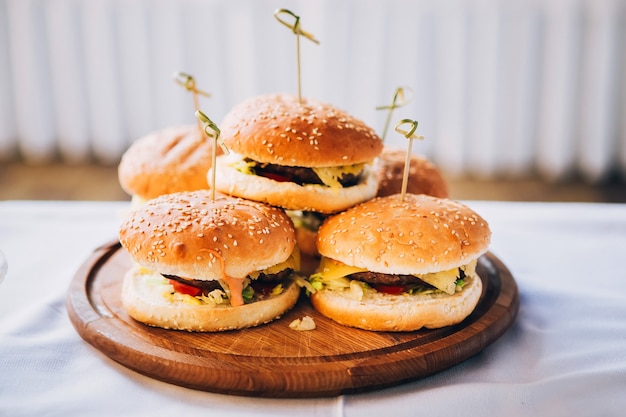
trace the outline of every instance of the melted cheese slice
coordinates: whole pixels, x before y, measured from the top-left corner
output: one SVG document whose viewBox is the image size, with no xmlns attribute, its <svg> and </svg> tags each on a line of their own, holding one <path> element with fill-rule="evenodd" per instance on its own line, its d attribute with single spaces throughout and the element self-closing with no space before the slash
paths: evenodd
<svg viewBox="0 0 626 417">
<path fill-rule="evenodd" d="M 434 273 L 430 273 L 421 275 L 413 275 L 419 278 L 423 281 L 446 293 L 450 295 L 454 294 L 456 290 L 456 281 L 460 276 L 459 272 L 459 268 L 454 268 L 449 270 Z"/>
<path fill-rule="evenodd" d="M 329 281 L 333 281 L 337 284 L 341 283 L 341 279 L 349 275 L 354 273 L 367 271 L 367 269 L 347 265 L 343 263 L 326 257 L 322 257 L 318 271 L 315 275 L 322 279 L 326 283 Z M 425 274 L 412 274 L 423 281 L 444 292 L 451 295 L 455 293 L 456 289 L 456 282 L 459 277 L 459 268 L 454 268 L 449 270 Z M 469 274 L 473 274 L 475 269 L 476 261 L 472 261 L 470 264 L 460 267 Z M 345 282 L 345 286 L 349 286 L 349 282 Z"/>
<path fill-rule="evenodd" d="M 351 274 L 359 272 L 366 272 L 368 269 L 347 265 L 339 261 L 331 259 L 326 257 L 322 257 L 319 265 L 317 274 L 320 274 L 324 280 L 331 280 L 340 278 L 345 277 Z"/>
<path fill-rule="evenodd" d="M 364 167 L 364 162 L 359 164 L 349 165 L 334 167 L 315 167 L 311 168 L 317 175 L 322 182 L 327 186 L 333 188 L 343 188 L 339 180 L 344 174 L 349 174 L 358 175 L 362 171 Z"/>
<path fill-rule="evenodd" d="M 299 249 L 296 244 L 296 246 L 291 254 L 288 259 L 280 263 L 259 271 L 255 271 L 249 274 L 250 279 L 256 279 L 259 275 L 263 273 L 267 275 L 272 275 L 289 268 L 293 269 L 295 271 L 300 271 L 300 254 Z"/>
<path fill-rule="evenodd" d="M 253 169 L 256 164 L 250 161 L 245 161 L 241 157 L 237 158 L 231 158 L 230 165 L 233 168 L 242 173 L 250 175 L 254 175 L 254 171 Z"/>
</svg>

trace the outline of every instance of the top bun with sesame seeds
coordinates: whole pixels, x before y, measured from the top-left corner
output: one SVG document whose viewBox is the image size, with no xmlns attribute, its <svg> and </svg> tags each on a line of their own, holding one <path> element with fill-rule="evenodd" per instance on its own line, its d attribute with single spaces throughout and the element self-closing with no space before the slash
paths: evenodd
<svg viewBox="0 0 626 417">
<path fill-rule="evenodd" d="M 399 194 L 370 200 L 327 219 L 318 230 L 317 246 L 322 258 L 318 272 L 309 277 L 315 292 L 311 294 L 311 302 L 319 312 L 345 325 L 376 331 L 412 331 L 423 327 L 432 328 L 442 327 L 458 323 L 464 319 L 475 309 L 482 292 L 482 281 L 475 271 L 477 259 L 488 250 L 491 234 L 487 222 L 467 206 L 452 200 L 424 195 L 406 194 L 403 200 Z"/>
<path fill-rule="evenodd" d="M 217 172 L 216 189 L 227 194 L 267 203 L 287 209 L 331 213 L 338 212 L 375 196 L 378 184 L 377 172 L 371 167 L 383 148 L 382 141 L 372 128 L 333 105 L 308 98 L 299 99 L 288 94 L 270 94 L 250 98 L 235 106 L 225 117 L 220 126 L 221 132 L 220 137 L 231 151 L 230 155 L 219 157 L 216 166 Z"/>
<path fill-rule="evenodd" d="M 165 194 L 183 191 L 191 191 L 209 188 L 206 173 L 212 165 L 212 158 L 213 142 L 207 138 L 195 124 L 166 128 L 146 135 L 136 140 L 126 151 L 123 155 L 118 166 L 118 178 L 122 189 L 132 197 L 134 206 L 140 205 L 147 200 Z M 220 148 L 217 148 L 218 155 L 222 153 Z"/>
<path fill-rule="evenodd" d="M 425 157 L 415 154 L 411 154 L 406 192 L 413 194 L 427 194 L 435 197 L 448 198 L 449 194 L 448 185 L 444 177 L 435 164 L 434 164 Z M 377 196 L 381 197 L 399 193 L 401 192 L 404 171 L 404 167 L 406 162 L 406 150 L 386 146 L 379 158 L 379 184 Z"/>
<path fill-rule="evenodd" d="M 292 307 L 299 297 L 299 288 L 293 281 L 292 272 L 299 270 L 299 258 L 293 225 L 289 217 L 280 209 L 256 202 L 235 198 L 217 193 L 214 199 L 208 189 L 164 195 L 151 200 L 132 211 L 120 226 L 118 238 L 135 263 L 124 279 L 121 301 L 131 317 L 147 324 L 167 328 L 201 331 L 214 331 L 253 326 L 272 320 Z"/>
</svg>

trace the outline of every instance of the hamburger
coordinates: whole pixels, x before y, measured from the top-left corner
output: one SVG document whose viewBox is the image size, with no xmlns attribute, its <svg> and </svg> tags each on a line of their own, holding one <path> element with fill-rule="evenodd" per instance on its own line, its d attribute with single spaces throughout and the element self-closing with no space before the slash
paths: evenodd
<svg viewBox="0 0 626 417">
<path fill-rule="evenodd" d="M 151 133 L 136 140 L 126 151 L 123 155 L 118 166 L 118 178 L 122 189 L 132 197 L 132 207 L 142 204 L 146 201 L 161 195 L 183 191 L 191 191 L 210 188 L 207 181 L 207 172 L 212 165 L 213 142 L 200 131 L 196 125 L 187 125 L 168 128 Z M 218 154 L 222 153 L 218 147 Z"/>
<path fill-rule="evenodd" d="M 295 96 L 284 94 L 271 94 L 252 97 L 235 106 L 225 117 L 220 126 L 221 133 L 220 137 L 231 152 L 217 158 L 216 167 L 219 173 L 215 186 L 218 191 L 235 196 L 266 203 L 287 209 L 299 232 L 299 242 L 304 253 L 315 252 L 314 238 L 317 227 L 328 214 L 341 211 L 375 196 L 378 188 L 378 178 L 374 164 L 383 147 L 380 137 L 366 124 L 333 105 L 304 97 L 301 102 Z"/>
<path fill-rule="evenodd" d="M 411 153 L 406 193 L 415 194 L 425 194 L 442 198 L 449 198 L 448 184 L 444 177 L 436 165 L 423 156 Z M 406 151 L 401 149 L 386 146 L 379 158 L 379 184 L 377 194 L 380 197 L 396 194 L 401 192 L 403 178 L 406 159 Z"/>
<path fill-rule="evenodd" d="M 488 250 L 491 233 L 487 222 L 468 207 L 452 200 L 423 195 L 406 194 L 404 201 L 398 193 L 387 197 L 378 197 L 328 218 L 319 229 L 317 239 L 318 249 L 322 257 L 318 272 L 310 276 L 310 301 L 317 311 L 343 325 L 374 331 L 411 331 L 423 328 L 438 328 L 460 323 L 474 310 L 482 294 L 482 282 L 475 270 L 477 259 Z"/>
<path fill-rule="evenodd" d="M 293 307 L 301 293 L 293 272 L 299 270 L 299 256 L 292 222 L 281 209 L 255 202 L 218 194 L 212 200 L 210 190 L 201 190 L 162 195 L 131 211 L 119 229 L 120 242 L 134 262 L 124 278 L 121 297 L 122 304 L 131 317 L 148 325 L 171 329 L 194 331 L 218 331 L 247 328 L 274 320 Z"/>
</svg>

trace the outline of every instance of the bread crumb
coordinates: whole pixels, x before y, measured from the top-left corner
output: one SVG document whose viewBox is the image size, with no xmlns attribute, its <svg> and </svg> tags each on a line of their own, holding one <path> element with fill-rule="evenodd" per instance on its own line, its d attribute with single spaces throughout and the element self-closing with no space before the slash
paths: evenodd
<svg viewBox="0 0 626 417">
<path fill-rule="evenodd" d="M 317 327 L 313 319 L 309 316 L 305 316 L 301 319 L 297 319 L 292 321 L 289 325 L 290 328 L 294 330 L 303 331 L 313 330 Z"/>
</svg>

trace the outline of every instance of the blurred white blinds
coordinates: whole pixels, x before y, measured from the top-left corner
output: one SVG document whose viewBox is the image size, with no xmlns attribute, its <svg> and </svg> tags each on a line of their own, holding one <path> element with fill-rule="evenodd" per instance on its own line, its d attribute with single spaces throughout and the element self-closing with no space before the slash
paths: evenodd
<svg viewBox="0 0 626 417">
<path fill-rule="evenodd" d="M 302 27 L 317 36 L 320 46 L 301 39 L 303 94 L 335 103 L 382 131 L 386 114 L 374 108 L 389 103 L 397 86 L 409 87 L 415 94 L 410 104 L 394 112 L 394 119 L 415 118 L 426 140 L 414 145 L 414 151 L 428 156 L 449 174 L 485 177 L 512 177 L 536 173 L 551 181 L 575 174 L 597 182 L 611 172 L 626 173 L 626 0 L 319 0 L 297 1 L 249 0 L 0 0 L 0 162 L 19 157 L 35 163 L 56 158 L 69 162 L 115 163 L 132 141 L 146 133 L 169 125 L 194 122 L 192 96 L 171 80 L 175 70 L 193 74 L 200 88 L 210 91 L 213 97 L 201 101 L 202 110 L 218 123 L 230 107 L 247 96 L 278 91 L 296 93 L 295 36 L 273 18 L 274 9 L 287 8 L 300 15 Z M 404 139 L 390 131 L 387 143 L 404 147 Z"/>
</svg>

